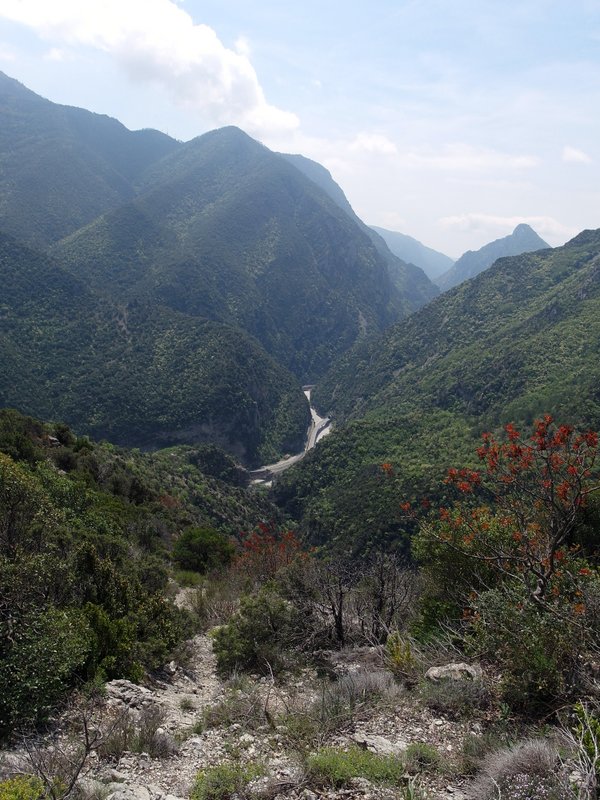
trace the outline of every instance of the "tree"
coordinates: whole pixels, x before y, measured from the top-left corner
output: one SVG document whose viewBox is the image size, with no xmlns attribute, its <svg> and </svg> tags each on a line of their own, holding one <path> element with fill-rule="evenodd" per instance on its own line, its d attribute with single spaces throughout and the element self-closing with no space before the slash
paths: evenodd
<svg viewBox="0 0 600 800">
<path fill-rule="evenodd" d="M 477 452 L 485 470 L 450 469 L 445 482 L 454 487 L 464 498 L 450 507 L 440 507 L 437 519 L 430 517 L 421 523 L 419 539 L 440 543 L 449 549 L 479 564 L 489 580 L 509 579 L 522 584 L 530 601 L 540 607 L 546 607 L 576 577 L 585 577 L 591 571 L 581 562 L 577 547 L 570 544 L 579 514 L 589 495 L 600 488 L 600 480 L 594 472 L 598 448 L 598 433 L 591 431 L 579 434 L 569 425 L 556 426 L 549 414 L 535 423 L 532 435 L 526 439 L 511 423 L 505 427 L 506 439 L 500 442 L 490 433 L 483 433 L 483 443 Z"/>
<path fill-rule="evenodd" d="M 479 655 L 487 653 L 501 668 L 503 697 L 512 705 L 523 708 L 552 701 L 578 685 L 585 657 L 599 647 L 597 617 L 600 583 L 596 570 L 583 557 L 575 536 L 576 527 L 588 497 L 600 487 L 595 467 L 599 440 L 595 432 L 576 433 L 570 425 L 556 426 L 549 415 L 535 423 L 531 436 L 525 437 L 511 424 L 507 425 L 502 441 L 487 432 L 477 453 L 484 469 L 450 469 L 445 482 L 461 496 L 455 503 L 431 513 L 421 522 L 415 548 L 441 587 L 454 587 L 454 601 L 463 603 L 467 647 Z"/>
<path fill-rule="evenodd" d="M 203 528 L 193 527 L 185 530 L 175 544 L 173 550 L 173 557 L 179 567 L 185 570 L 191 570 L 202 574 L 226 565 L 231 561 L 234 551 L 234 547 L 226 536 L 211 528 Z"/>
</svg>

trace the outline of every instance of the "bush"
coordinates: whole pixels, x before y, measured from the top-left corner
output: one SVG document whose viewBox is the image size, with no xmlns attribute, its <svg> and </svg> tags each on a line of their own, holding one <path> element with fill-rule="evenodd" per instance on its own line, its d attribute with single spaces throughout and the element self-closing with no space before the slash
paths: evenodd
<svg viewBox="0 0 600 800">
<path fill-rule="evenodd" d="M 435 746 L 420 742 L 414 742 L 409 745 L 404 753 L 403 760 L 406 771 L 411 774 L 417 773 L 426 770 L 432 771 L 433 769 L 437 768 L 440 762 L 440 755 Z"/>
<path fill-rule="evenodd" d="M 544 614 L 525 602 L 521 590 L 517 588 L 505 591 L 491 590 L 480 595 L 475 606 L 476 615 L 469 644 L 472 651 L 489 653 L 502 672 L 501 692 L 503 699 L 514 708 L 533 712 L 558 698 L 563 698 L 573 686 L 578 670 L 577 656 L 580 650 L 581 634 L 578 625 L 570 625 L 567 617 L 561 620 L 550 614 Z"/>
<path fill-rule="evenodd" d="M 410 680 L 414 677 L 417 667 L 417 662 L 413 649 L 413 645 L 411 641 L 408 637 L 403 637 L 398 631 L 394 631 L 388 637 L 385 644 L 384 653 L 384 663 L 389 670 L 400 679 Z"/>
<path fill-rule="evenodd" d="M 126 752 L 147 753 L 153 758 L 163 758 L 173 755 L 176 751 L 176 746 L 172 738 L 161 730 L 164 719 L 164 711 L 157 706 L 150 706 L 143 709 L 138 718 L 126 712 L 115 716 L 109 721 L 108 730 L 98 749 L 98 755 L 103 759 L 117 760 Z"/>
<path fill-rule="evenodd" d="M 237 723 L 246 729 L 255 729 L 266 720 L 263 708 L 264 701 L 255 689 L 246 692 L 242 689 L 232 689 L 221 701 L 207 706 L 203 710 L 201 718 L 194 727 L 194 732 L 199 733 L 209 728 L 227 727 Z"/>
<path fill-rule="evenodd" d="M 402 759 L 394 756 L 384 756 L 354 747 L 347 750 L 340 750 L 329 746 L 320 750 L 307 759 L 307 781 L 313 785 L 327 785 L 337 788 L 345 787 L 353 778 L 364 778 L 374 783 L 398 784 L 405 776 L 405 771 Z"/>
<path fill-rule="evenodd" d="M 234 548 L 229 538 L 211 528 L 199 528 L 195 527 L 186 529 L 175 543 L 173 550 L 173 557 L 178 566 L 183 570 L 188 570 L 204 574 L 205 573 L 225 566 L 231 562 L 234 552 Z"/>
<path fill-rule="evenodd" d="M 8 646 L 4 649 L 0 674 L 0 733 L 9 731 L 15 724 L 41 720 L 66 692 L 75 676 L 80 674 L 89 655 L 91 631 L 80 611 L 51 609 L 41 612 L 32 612 L 25 617 L 17 618 L 11 636 L 7 624 L 0 620 L 0 634 Z"/>
<path fill-rule="evenodd" d="M 44 789 L 41 779 L 31 776 L 20 775 L 11 779 L 0 781 L 0 800 L 41 800 L 44 795 Z"/>
<path fill-rule="evenodd" d="M 243 800 L 248 797 L 245 789 L 251 781 L 264 774 L 264 768 L 258 764 L 223 763 L 217 766 L 209 768 L 198 773 L 194 787 L 191 794 L 191 800 L 229 800 L 235 796 L 239 800 Z"/>
<path fill-rule="evenodd" d="M 475 774 L 482 765 L 485 756 L 507 744 L 505 737 L 493 731 L 489 731 L 481 735 L 467 734 L 463 740 L 461 754 L 461 770 L 463 774 Z"/>
<path fill-rule="evenodd" d="M 452 718 L 471 717 L 475 712 L 487 709 L 490 704 L 490 694 L 482 680 L 441 680 L 436 682 L 424 681 L 421 686 L 420 692 L 422 701 L 428 708 Z"/>
<path fill-rule="evenodd" d="M 217 658 L 217 669 L 222 674 L 230 674 L 236 670 L 256 670 L 260 672 L 279 671 L 294 664 L 294 650 L 298 650 L 299 640 L 299 633 L 302 629 L 302 621 L 299 614 L 290 603 L 283 599 L 271 586 L 267 585 L 254 596 L 246 596 L 241 599 L 240 608 L 228 624 L 216 629 L 213 634 L 213 648 Z"/>
<path fill-rule="evenodd" d="M 560 763 L 557 751 L 547 742 L 540 740 L 525 740 L 511 747 L 488 754 L 483 761 L 481 773 L 473 786 L 472 795 L 480 800 L 496 800 L 499 796 L 505 800 L 568 800 L 572 795 L 565 776 L 560 771 Z"/>
</svg>

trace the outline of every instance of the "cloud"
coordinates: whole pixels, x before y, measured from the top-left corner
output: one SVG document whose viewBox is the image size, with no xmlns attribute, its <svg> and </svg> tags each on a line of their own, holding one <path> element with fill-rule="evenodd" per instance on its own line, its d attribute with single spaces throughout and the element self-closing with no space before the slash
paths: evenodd
<svg viewBox="0 0 600 800">
<path fill-rule="evenodd" d="M 567 145 L 563 148 L 562 155 L 562 161 L 569 163 L 573 163 L 588 164 L 592 163 L 591 157 L 582 150 Z"/>
<path fill-rule="evenodd" d="M 0 42 L 0 61 L 5 62 L 12 62 L 16 60 L 16 54 L 13 48 L 8 45 L 4 43 Z"/>
<path fill-rule="evenodd" d="M 291 131 L 299 126 L 298 116 L 268 103 L 247 53 L 247 44 L 239 39 L 235 50 L 227 49 L 210 26 L 195 23 L 188 13 L 170 0 L 54 0 L 0 0 L 0 16 L 30 27 L 41 37 L 53 43 L 60 42 L 71 46 L 82 45 L 95 48 L 112 56 L 131 79 L 142 83 L 149 82 L 162 85 L 175 103 L 200 112 L 209 124 L 237 124 L 256 134 Z"/>
<path fill-rule="evenodd" d="M 389 138 L 384 135 L 376 133 L 363 133 L 358 134 L 348 145 L 349 152 L 364 152 L 382 155 L 393 155 L 397 154 L 397 147 Z"/>
<path fill-rule="evenodd" d="M 476 212 L 444 217 L 439 220 L 443 228 L 457 229 L 464 232 L 489 232 L 491 236 L 506 235 L 512 232 L 518 224 L 523 223 L 529 224 L 540 236 L 550 238 L 554 241 L 565 241 L 576 235 L 580 230 L 561 223 L 552 217 L 546 216 L 502 216 Z"/>
<path fill-rule="evenodd" d="M 73 54 L 63 49 L 59 48 L 52 48 L 45 54 L 44 58 L 47 60 L 57 62 L 62 62 L 70 60 L 73 58 Z"/>
<path fill-rule="evenodd" d="M 523 169 L 533 168 L 539 164 L 539 159 L 533 156 L 505 153 L 487 148 L 478 148 L 461 143 L 443 145 L 438 151 L 420 152 L 411 151 L 403 153 L 401 157 L 405 166 L 419 168 L 430 168 L 448 171 L 479 171 L 502 168 Z"/>
</svg>

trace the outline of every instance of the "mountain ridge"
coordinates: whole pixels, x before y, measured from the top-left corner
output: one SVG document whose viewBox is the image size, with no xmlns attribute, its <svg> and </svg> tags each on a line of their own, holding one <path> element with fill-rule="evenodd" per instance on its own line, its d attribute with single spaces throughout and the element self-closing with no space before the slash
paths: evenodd
<svg viewBox="0 0 600 800">
<path fill-rule="evenodd" d="M 442 291 L 446 291 L 486 270 L 499 258 L 545 249 L 551 247 L 527 224 L 521 223 L 516 226 L 511 234 L 493 241 L 474 251 L 469 250 L 460 257 L 449 270 L 437 278 L 437 283 Z"/>
<path fill-rule="evenodd" d="M 425 245 L 413 237 L 402 233 L 371 225 L 372 229 L 382 237 L 392 252 L 406 262 L 415 264 L 423 270 L 431 281 L 435 282 L 437 277 L 450 269 L 455 262 L 452 258 L 436 250 Z"/>
</svg>

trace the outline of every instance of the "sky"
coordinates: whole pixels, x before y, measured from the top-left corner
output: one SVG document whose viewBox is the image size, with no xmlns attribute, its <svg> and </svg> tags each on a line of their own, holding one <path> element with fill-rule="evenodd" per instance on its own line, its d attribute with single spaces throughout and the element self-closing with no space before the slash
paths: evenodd
<svg viewBox="0 0 600 800">
<path fill-rule="evenodd" d="M 220 126 L 235 124 L 274 150 L 304 154 L 327 166 L 364 222 L 409 234 L 452 257 L 508 234 L 520 222 L 528 222 L 551 246 L 560 245 L 583 229 L 600 227 L 600 0 L 304 0 L 302 4 L 267 0 L 0 0 L 0 69 L 48 99 L 116 117 L 131 129 L 154 127 L 184 141 Z"/>
</svg>

